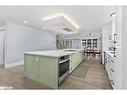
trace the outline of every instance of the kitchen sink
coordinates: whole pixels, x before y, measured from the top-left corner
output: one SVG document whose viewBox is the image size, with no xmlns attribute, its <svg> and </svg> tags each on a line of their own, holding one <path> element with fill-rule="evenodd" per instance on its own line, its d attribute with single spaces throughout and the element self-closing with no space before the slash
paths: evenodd
<svg viewBox="0 0 127 95">
<path fill-rule="evenodd" d="M 66 51 L 73 52 L 78 50 L 63 50 Z"/>
</svg>

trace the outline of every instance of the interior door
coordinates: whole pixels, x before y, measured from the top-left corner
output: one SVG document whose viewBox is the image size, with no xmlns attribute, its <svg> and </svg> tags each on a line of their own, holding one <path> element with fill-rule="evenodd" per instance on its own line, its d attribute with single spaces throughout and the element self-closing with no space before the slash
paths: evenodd
<svg viewBox="0 0 127 95">
<path fill-rule="evenodd" d="M 0 30 L 0 65 L 3 65 L 4 63 L 4 33 L 3 35 L 4 31 L 2 30 Z"/>
</svg>

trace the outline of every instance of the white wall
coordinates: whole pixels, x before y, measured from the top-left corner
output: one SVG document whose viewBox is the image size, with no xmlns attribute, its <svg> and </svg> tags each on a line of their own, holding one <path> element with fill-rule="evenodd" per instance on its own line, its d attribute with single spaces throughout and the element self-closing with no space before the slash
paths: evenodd
<svg viewBox="0 0 127 95">
<path fill-rule="evenodd" d="M 81 47 L 81 39 L 73 39 L 72 42 L 72 48 L 75 49 L 80 49 Z"/>
<path fill-rule="evenodd" d="M 87 38 L 85 39 L 90 38 L 95 39 L 93 38 L 97 39 L 95 38 L 100 38 L 101 36 L 101 31 L 87 31 L 79 30 L 77 34 L 77 32 L 72 34 L 67 34 L 69 35 L 64 34 L 64 38 L 68 39 L 71 38 L 75 38 L 73 39 L 78 38 Z M 91 35 L 88 34 L 91 33 Z"/>
<path fill-rule="evenodd" d="M 6 61 L 5 63 L 7 64 L 16 63 L 20 61 L 23 61 L 24 53 L 24 52 L 35 51 L 40 51 L 50 49 L 55 49 L 54 44 L 53 44 L 55 40 L 55 35 L 49 32 L 45 32 L 40 30 L 35 29 L 20 25 L 8 22 L 6 28 Z"/>
<path fill-rule="evenodd" d="M 99 32 L 87 32 L 85 33 L 84 33 L 80 36 L 83 38 L 91 38 L 93 39 L 96 38 L 94 39 L 99 38 L 101 37 L 101 33 Z M 91 33 L 91 35 L 88 34 Z"/>
<path fill-rule="evenodd" d="M 110 23 L 106 23 L 106 24 L 102 26 L 102 50 L 104 51 L 108 51 L 110 46 L 109 38 L 111 31 L 112 33 L 111 28 L 111 24 Z"/>
<path fill-rule="evenodd" d="M 0 29 L 0 65 L 4 64 L 3 63 L 3 61 L 4 53 L 3 55 L 4 51 L 4 33 L 3 29 Z"/>
<path fill-rule="evenodd" d="M 123 77 L 122 81 L 122 85 L 123 89 L 127 89 L 127 6 L 123 6 L 125 7 L 122 7 L 122 13 L 121 17 L 119 13 L 119 18 L 122 17 L 122 21 L 122 25 L 118 27 L 119 31 L 116 32 L 120 35 L 118 35 L 118 39 L 122 39 L 120 40 L 119 41 L 117 45 L 120 44 L 118 45 L 122 48 L 120 48 L 120 52 L 123 52 L 121 53 L 120 53 L 119 57 L 120 57 L 118 61 L 118 63 L 119 61 L 121 66 L 122 64 L 122 69 L 121 67 L 122 71 L 122 77 Z M 120 18 L 120 21 L 119 20 L 118 25 L 121 24 L 121 21 L 120 23 L 121 19 Z M 123 56 L 120 56 L 121 55 Z"/>
</svg>

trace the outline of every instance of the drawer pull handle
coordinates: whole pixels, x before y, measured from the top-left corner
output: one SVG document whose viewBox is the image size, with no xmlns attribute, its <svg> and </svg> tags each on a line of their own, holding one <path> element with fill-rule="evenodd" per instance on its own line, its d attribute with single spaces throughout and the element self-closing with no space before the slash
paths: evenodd
<svg viewBox="0 0 127 95">
<path fill-rule="evenodd" d="M 112 69 L 111 70 L 112 72 L 116 72 Z"/>
<path fill-rule="evenodd" d="M 111 84 L 114 85 L 113 79 L 112 81 L 111 79 Z"/>
</svg>

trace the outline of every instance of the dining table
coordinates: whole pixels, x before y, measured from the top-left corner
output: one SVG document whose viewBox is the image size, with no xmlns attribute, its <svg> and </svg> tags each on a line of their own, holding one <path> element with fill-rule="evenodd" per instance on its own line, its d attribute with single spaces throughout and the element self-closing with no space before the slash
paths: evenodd
<svg viewBox="0 0 127 95">
<path fill-rule="evenodd" d="M 85 52 L 87 56 L 87 57 L 91 55 L 91 53 L 93 58 L 95 56 L 95 52 L 99 51 L 98 50 L 93 48 L 87 48 L 86 47 Z"/>
</svg>

